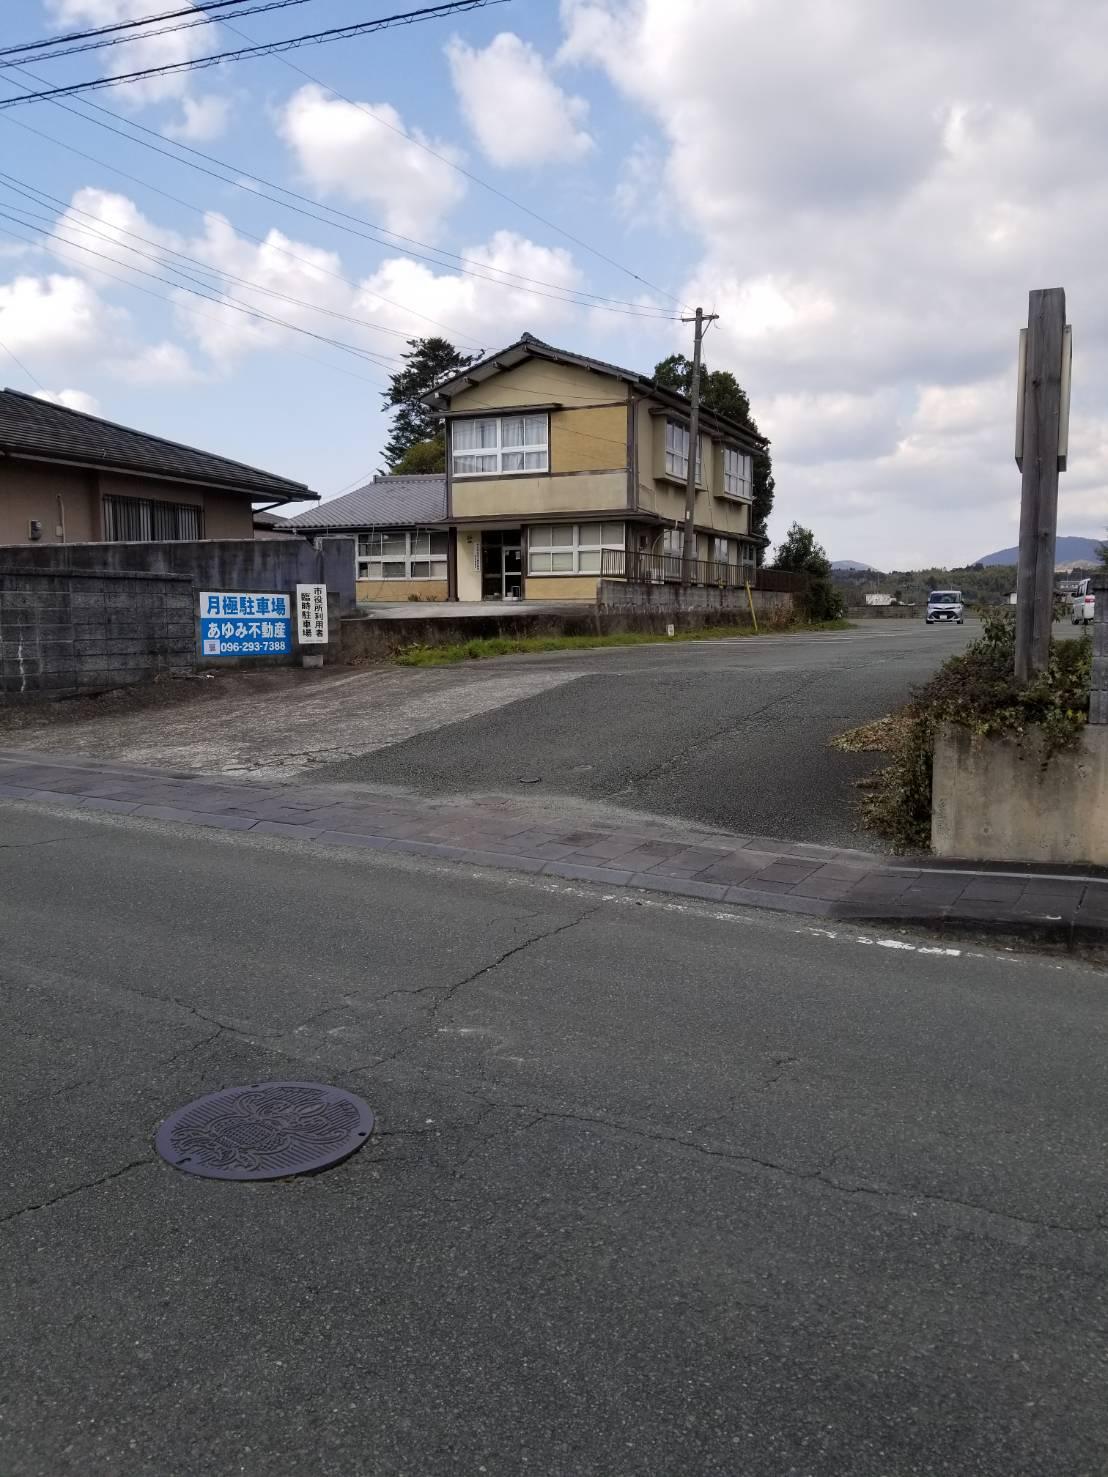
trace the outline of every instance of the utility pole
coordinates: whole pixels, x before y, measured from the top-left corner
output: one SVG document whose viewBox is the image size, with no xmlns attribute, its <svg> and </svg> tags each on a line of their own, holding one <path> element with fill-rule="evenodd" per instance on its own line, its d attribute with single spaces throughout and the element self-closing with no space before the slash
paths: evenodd
<svg viewBox="0 0 1108 1477">
<path fill-rule="evenodd" d="M 706 314 L 697 306 L 694 318 L 682 318 L 682 323 L 695 323 L 693 365 L 690 395 L 689 453 L 686 486 L 682 562 L 682 586 L 689 587 L 692 579 L 692 566 L 696 553 L 694 521 L 695 517 L 696 473 L 699 430 L 699 409 L 702 342 L 706 324 L 716 320 L 719 314 Z"/>
<path fill-rule="evenodd" d="M 1071 335 L 1065 323 L 1066 307 L 1063 288 L 1033 290 L 1029 295 L 1028 329 L 1021 334 L 1016 431 L 1016 458 L 1022 477 L 1016 619 L 1015 676 L 1023 684 L 1048 667 L 1052 622 L 1059 470 L 1065 470 L 1068 448 Z"/>
</svg>

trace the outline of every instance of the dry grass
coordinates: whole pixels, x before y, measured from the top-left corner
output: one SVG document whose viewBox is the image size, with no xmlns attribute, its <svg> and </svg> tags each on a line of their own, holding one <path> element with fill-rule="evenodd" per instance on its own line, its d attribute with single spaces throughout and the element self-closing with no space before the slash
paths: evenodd
<svg viewBox="0 0 1108 1477">
<path fill-rule="evenodd" d="M 911 720 L 911 712 L 907 709 L 903 709 L 835 736 L 829 741 L 829 747 L 848 753 L 894 753 L 904 737 Z"/>
</svg>

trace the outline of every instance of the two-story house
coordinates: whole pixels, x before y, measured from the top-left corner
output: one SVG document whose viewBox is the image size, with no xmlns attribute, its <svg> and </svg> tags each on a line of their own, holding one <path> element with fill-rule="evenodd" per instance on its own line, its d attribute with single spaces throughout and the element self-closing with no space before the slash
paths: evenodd
<svg viewBox="0 0 1108 1477">
<path fill-rule="evenodd" d="M 448 599 L 595 599 L 598 578 L 648 573 L 654 580 L 680 579 L 686 481 L 690 454 L 689 403 L 685 396 L 659 388 L 647 376 L 552 346 L 527 335 L 442 384 L 425 401 L 444 416 L 447 454 L 445 524 L 449 532 Z M 697 450 L 695 528 L 699 578 L 738 583 L 755 568 L 757 550 L 766 542 L 751 532 L 753 455 L 768 444 L 744 424 L 702 410 Z"/>
</svg>

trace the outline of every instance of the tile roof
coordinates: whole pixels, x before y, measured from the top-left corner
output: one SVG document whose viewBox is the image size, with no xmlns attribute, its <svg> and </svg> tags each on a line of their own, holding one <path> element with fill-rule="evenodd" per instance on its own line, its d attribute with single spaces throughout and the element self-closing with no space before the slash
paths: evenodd
<svg viewBox="0 0 1108 1477">
<path fill-rule="evenodd" d="M 290 501 L 317 498 L 305 485 L 228 459 L 123 426 L 7 388 L 0 392 L 0 453 L 23 454 L 55 461 L 145 473 L 225 488 L 254 497 Z"/>
<path fill-rule="evenodd" d="M 620 379 L 668 405 L 687 411 L 690 404 L 688 398 L 679 392 L 659 387 L 651 376 L 573 351 L 559 348 L 525 332 L 516 342 L 466 367 L 442 382 L 422 398 L 425 404 L 442 412 L 448 405 L 450 397 L 469 382 L 478 382 L 529 357 L 535 357 L 582 367 Z M 768 445 L 769 441 L 745 423 L 713 411 L 702 404 L 701 415 L 704 421 L 734 428 L 756 445 Z"/>
<path fill-rule="evenodd" d="M 290 519 L 290 526 L 297 529 L 364 528 L 415 525 L 426 526 L 446 521 L 446 484 L 445 473 L 415 475 L 377 476 L 369 483 L 356 490 L 323 503 Z"/>
</svg>

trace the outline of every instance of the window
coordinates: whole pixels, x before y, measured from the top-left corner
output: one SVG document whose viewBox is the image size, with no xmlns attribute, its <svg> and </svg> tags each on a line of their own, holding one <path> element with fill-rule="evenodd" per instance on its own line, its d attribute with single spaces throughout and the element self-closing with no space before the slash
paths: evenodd
<svg viewBox="0 0 1108 1477">
<path fill-rule="evenodd" d="M 667 528 L 664 532 L 662 544 L 662 552 L 664 556 L 679 559 L 683 557 L 683 530 L 679 528 Z"/>
<path fill-rule="evenodd" d="M 203 514 L 201 506 L 181 505 L 153 500 L 107 495 L 104 499 L 105 538 L 110 541 L 196 540 L 203 538 Z"/>
<path fill-rule="evenodd" d="M 685 480 L 688 474 L 689 436 L 688 428 L 676 422 L 667 420 L 665 430 L 665 445 L 666 449 L 665 468 L 667 474 Z"/>
<path fill-rule="evenodd" d="M 453 476 L 477 476 L 486 474 L 540 472 L 549 471 L 549 423 L 546 414 L 478 419 L 461 419 L 453 422 L 451 429 Z"/>
<path fill-rule="evenodd" d="M 563 574 L 600 574 L 603 550 L 625 550 L 624 524 L 620 523 L 577 525 L 536 525 L 528 530 L 528 573 L 534 575 Z"/>
<path fill-rule="evenodd" d="M 665 432 L 665 470 L 667 474 L 687 482 L 690 433 L 688 426 L 678 422 L 667 420 Z M 698 435 L 697 446 L 696 483 L 704 487 L 703 464 L 704 437 Z"/>
<path fill-rule="evenodd" d="M 447 580 L 447 533 L 416 530 L 362 534 L 358 536 L 358 578 L 372 580 Z"/>
<path fill-rule="evenodd" d="M 725 447 L 723 452 L 724 464 L 724 495 L 749 501 L 752 497 L 752 457 L 732 447 Z"/>
<path fill-rule="evenodd" d="M 735 541 L 724 538 L 715 537 L 711 539 L 709 549 L 709 559 L 717 564 L 733 565 L 737 563 L 737 545 Z"/>
</svg>

